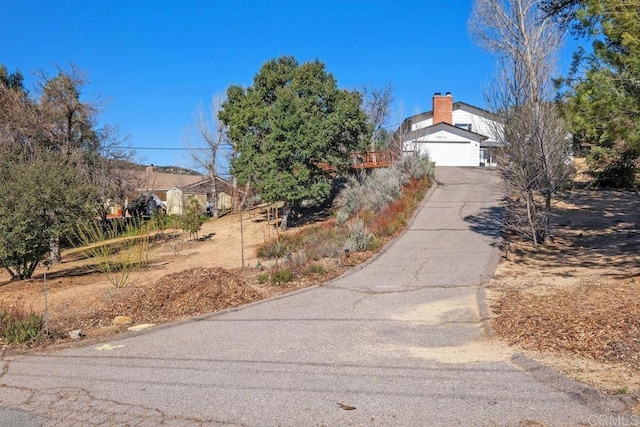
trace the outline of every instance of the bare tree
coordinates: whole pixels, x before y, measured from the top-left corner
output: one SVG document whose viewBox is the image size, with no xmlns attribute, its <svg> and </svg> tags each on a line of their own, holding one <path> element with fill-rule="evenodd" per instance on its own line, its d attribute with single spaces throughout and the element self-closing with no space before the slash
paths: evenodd
<svg viewBox="0 0 640 427">
<path fill-rule="evenodd" d="M 37 147 L 43 128 L 37 103 L 30 98 L 27 91 L 22 85 L 21 74 L 16 73 L 4 79 L 0 79 L 0 149 L 10 149 L 23 160 L 34 160 Z M 0 77 L 7 72 L 0 64 Z M 14 86 L 8 85 L 8 81 L 14 81 Z"/>
<path fill-rule="evenodd" d="M 469 30 L 477 44 L 495 56 L 497 69 L 494 81 L 485 92 L 486 101 L 492 111 L 496 112 L 500 128 L 495 132 L 501 140 L 504 150 L 498 165 L 506 188 L 508 201 L 506 226 L 512 231 L 529 236 L 535 245 L 545 242 L 550 229 L 549 219 L 553 195 L 566 180 L 569 173 L 569 144 L 566 129 L 554 101 L 553 79 L 558 52 L 563 40 L 562 33 L 551 18 L 545 17 L 540 0 L 475 0 L 473 11 L 469 21 Z"/>
<path fill-rule="evenodd" d="M 208 112 L 199 104 L 194 115 L 194 124 L 201 142 L 200 146 L 191 146 L 189 151 L 192 159 L 197 167 L 205 170 L 210 180 L 211 186 L 210 190 L 211 194 L 210 202 L 212 206 L 212 217 L 218 218 L 218 195 L 216 183 L 219 178 L 218 169 L 219 153 L 222 147 L 228 144 L 226 134 L 226 130 L 224 124 L 218 118 L 218 114 L 224 100 L 223 96 L 217 94 L 213 96 L 210 108 Z M 187 136 L 187 146 L 191 145 L 189 138 Z"/>
<path fill-rule="evenodd" d="M 388 118 L 390 111 L 390 107 L 393 102 L 393 89 L 390 83 L 380 89 L 364 87 L 361 91 L 363 100 L 363 108 L 367 116 L 371 130 L 371 134 L 370 151 L 376 151 L 381 145 L 387 149 L 390 143 L 389 138 L 385 138 L 385 132 L 384 125 Z"/>
</svg>

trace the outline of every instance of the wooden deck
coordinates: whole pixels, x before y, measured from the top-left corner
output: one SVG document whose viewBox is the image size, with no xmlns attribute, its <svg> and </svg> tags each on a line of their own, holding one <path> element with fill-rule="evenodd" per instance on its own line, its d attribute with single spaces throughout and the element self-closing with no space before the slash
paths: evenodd
<svg viewBox="0 0 640 427">
<path fill-rule="evenodd" d="M 363 169 L 384 168 L 388 167 L 396 160 L 396 156 L 394 153 L 387 151 L 369 151 L 371 152 L 359 153 L 352 153 L 350 156 L 352 163 L 350 167 L 353 169 Z M 318 164 L 324 171 L 335 172 L 335 168 L 327 163 L 320 163 Z"/>
<path fill-rule="evenodd" d="M 351 157 L 352 159 L 352 168 L 358 169 L 387 168 L 396 160 L 394 153 L 389 151 L 370 151 L 363 153 L 352 153 Z"/>
</svg>

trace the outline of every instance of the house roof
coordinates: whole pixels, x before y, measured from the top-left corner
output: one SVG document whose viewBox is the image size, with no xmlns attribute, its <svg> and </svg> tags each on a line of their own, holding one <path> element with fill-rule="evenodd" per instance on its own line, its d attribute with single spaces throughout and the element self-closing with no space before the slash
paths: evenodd
<svg viewBox="0 0 640 427">
<path fill-rule="evenodd" d="M 481 148 L 496 147 L 503 147 L 503 145 L 505 145 L 500 142 L 491 140 L 488 140 L 481 142 L 480 145 Z"/>
<path fill-rule="evenodd" d="M 481 142 L 486 140 L 489 138 L 484 135 L 458 127 L 452 125 L 444 122 L 443 122 L 409 132 L 401 135 L 401 142 L 405 142 L 415 140 L 420 138 L 443 130 L 471 140 Z"/>
<path fill-rule="evenodd" d="M 453 103 L 453 111 L 458 110 L 462 110 L 470 112 L 483 117 L 495 120 L 497 119 L 497 115 L 489 111 L 460 101 Z"/>
<path fill-rule="evenodd" d="M 193 175 L 173 173 L 168 173 L 160 172 L 151 168 L 147 168 L 147 169 L 138 173 L 139 189 L 149 191 L 166 191 L 174 187 L 181 188 L 191 187 L 208 180 L 208 177 L 203 175 Z"/>
<path fill-rule="evenodd" d="M 210 179 L 208 175 L 171 173 L 160 172 L 149 167 L 146 170 L 138 172 L 136 180 L 138 184 L 138 191 L 147 192 L 164 192 L 173 188 L 177 188 L 186 193 L 192 193 L 202 194 L 210 191 Z M 220 177 L 215 177 L 216 181 L 216 188 L 223 191 L 232 192 L 232 184 Z M 236 189 L 235 191 L 241 194 L 245 194 L 242 189 Z"/>
<path fill-rule="evenodd" d="M 404 135 L 418 131 L 409 131 L 412 124 L 421 122 L 433 118 L 433 111 L 426 111 L 404 119 L 397 132 L 403 135 L 403 141 L 404 139 Z M 496 114 L 484 109 L 459 101 L 453 103 L 452 107 L 452 111 L 461 110 L 469 112 L 489 119 L 496 120 L 497 118 Z"/>
</svg>

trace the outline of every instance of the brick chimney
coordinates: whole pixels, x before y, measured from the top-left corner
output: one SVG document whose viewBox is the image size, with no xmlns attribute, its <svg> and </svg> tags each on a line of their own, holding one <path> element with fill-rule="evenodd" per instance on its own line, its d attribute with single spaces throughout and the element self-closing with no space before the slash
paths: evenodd
<svg viewBox="0 0 640 427">
<path fill-rule="evenodd" d="M 450 92 L 447 92 L 443 97 L 440 92 L 436 92 L 433 97 L 433 125 L 443 122 L 452 125 L 452 118 L 453 100 L 452 96 Z"/>
</svg>

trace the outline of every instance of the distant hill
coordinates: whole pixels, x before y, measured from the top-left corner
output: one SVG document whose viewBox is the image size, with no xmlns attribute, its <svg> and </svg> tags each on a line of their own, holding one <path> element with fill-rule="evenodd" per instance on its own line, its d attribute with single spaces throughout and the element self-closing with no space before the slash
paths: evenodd
<svg viewBox="0 0 640 427">
<path fill-rule="evenodd" d="M 154 166 L 155 168 L 158 172 L 167 173 L 179 174 L 190 175 L 201 175 L 201 173 L 185 168 L 177 166 Z"/>
<path fill-rule="evenodd" d="M 187 168 L 176 166 L 162 166 L 150 165 L 148 166 L 153 166 L 156 172 L 187 175 L 203 175 L 196 171 Z M 146 165 L 142 165 L 127 161 L 117 161 L 120 168 L 129 170 L 138 171 L 144 171 L 147 167 Z"/>
</svg>

